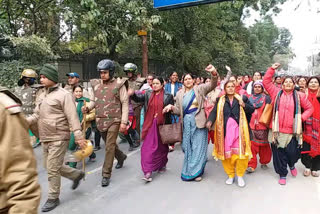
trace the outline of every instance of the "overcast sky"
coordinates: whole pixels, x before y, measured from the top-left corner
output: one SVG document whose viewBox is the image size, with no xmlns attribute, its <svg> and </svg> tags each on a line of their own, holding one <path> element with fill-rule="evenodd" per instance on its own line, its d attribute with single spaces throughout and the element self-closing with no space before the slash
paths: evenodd
<svg viewBox="0 0 320 214">
<path fill-rule="evenodd" d="M 314 45 L 316 39 L 320 43 L 320 0 L 288 0 L 285 4 L 281 6 L 282 11 L 279 15 L 274 17 L 275 23 L 280 27 L 285 27 L 289 29 L 293 36 L 293 39 L 291 43 L 291 47 L 293 48 L 294 52 L 297 56 L 292 63 L 291 66 L 298 67 L 303 70 L 306 70 L 308 66 L 307 56 L 310 56 L 312 52 L 320 51 L 320 44 Z M 258 18 L 254 14 L 248 22 L 252 23 L 254 18 Z M 301 3 L 299 7 L 297 6 Z"/>
</svg>

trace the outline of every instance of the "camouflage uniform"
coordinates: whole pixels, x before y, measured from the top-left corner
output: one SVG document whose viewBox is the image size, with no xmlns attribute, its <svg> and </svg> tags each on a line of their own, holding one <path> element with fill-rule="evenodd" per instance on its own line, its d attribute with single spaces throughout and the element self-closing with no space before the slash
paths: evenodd
<svg viewBox="0 0 320 214">
<path fill-rule="evenodd" d="M 22 113 L 21 105 L 19 99 L 17 98 L 6 89 L 0 87 L 0 149 L 1 153 L 0 158 L 0 213 L 23 213 L 36 214 L 40 200 L 40 188 L 38 181 L 36 162 L 33 151 L 29 143 L 28 125 Z"/>
<path fill-rule="evenodd" d="M 43 86 L 42 86 L 38 84 L 34 84 L 36 85 L 28 86 L 24 85 L 20 87 L 16 87 L 14 91 L 14 94 L 21 100 L 22 104 L 22 110 L 25 115 L 28 116 L 32 115 L 36 105 L 39 101 L 40 94 L 43 93 Z M 37 130 L 34 130 L 34 132 L 29 131 L 31 146 L 32 144 L 34 148 L 40 144 L 39 139 L 37 139 L 34 135 L 38 136 L 37 135 Z"/>
<path fill-rule="evenodd" d="M 35 87 L 30 86 L 28 87 L 24 85 L 20 87 L 16 87 L 14 93 L 21 101 L 22 103 L 22 110 L 25 115 L 28 116 L 32 114 L 35 107 L 36 102 L 37 90 L 39 90 Z"/>
<path fill-rule="evenodd" d="M 139 134 L 140 136 L 140 122 L 141 110 L 143 105 L 141 103 L 137 103 L 132 100 L 133 101 L 131 101 L 134 112 L 134 116 L 136 117 L 136 130 Z M 145 78 L 136 78 L 132 80 L 129 80 L 128 78 L 129 89 L 131 89 L 135 91 L 139 90 L 142 86 L 144 84 Z"/>
<path fill-rule="evenodd" d="M 107 84 L 103 84 L 101 79 L 94 79 L 90 81 L 94 91 L 95 101 L 88 107 L 91 111 L 95 106 L 96 112 L 96 119 L 97 127 L 101 134 L 106 144 L 105 160 L 102 171 L 102 176 L 105 178 L 110 178 L 111 176 L 112 169 L 114 157 L 119 161 L 125 160 L 126 156 L 117 146 L 116 141 L 120 126 L 120 124 L 127 124 L 128 118 L 128 98 L 126 86 L 128 82 L 124 79 L 117 78 L 119 79 L 112 78 Z"/>
</svg>

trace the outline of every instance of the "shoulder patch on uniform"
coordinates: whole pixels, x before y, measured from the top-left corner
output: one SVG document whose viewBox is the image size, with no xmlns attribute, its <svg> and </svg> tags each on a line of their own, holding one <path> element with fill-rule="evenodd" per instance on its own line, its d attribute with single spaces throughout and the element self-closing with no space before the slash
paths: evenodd
<svg viewBox="0 0 320 214">
<path fill-rule="evenodd" d="M 92 79 L 91 78 L 90 83 L 93 89 L 96 85 L 97 85 L 101 83 L 100 79 Z"/>
<path fill-rule="evenodd" d="M 39 89 L 41 88 L 44 88 L 44 86 L 40 84 L 35 84 L 30 87 L 34 88 Z"/>
<path fill-rule="evenodd" d="M 136 81 L 140 83 L 144 83 L 144 80 L 145 82 L 146 78 L 139 77 L 141 78 L 137 78 Z"/>
<path fill-rule="evenodd" d="M 60 90 L 64 92 L 65 93 L 71 93 L 69 91 L 61 87 L 59 87 L 58 90 Z"/>
<path fill-rule="evenodd" d="M 22 112 L 21 104 L 13 99 L 12 97 L 7 94 L 3 92 L 0 92 L 0 102 L 10 113 L 11 114 L 16 114 Z"/>
<path fill-rule="evenodd" d="M 118 88 L 120 88 L 124 85 L 126 88 L 127 90 L 129 86 L 128 83 L 128 79 L 124 78 L 117 78 L 117 82 Z"/>
</svg>

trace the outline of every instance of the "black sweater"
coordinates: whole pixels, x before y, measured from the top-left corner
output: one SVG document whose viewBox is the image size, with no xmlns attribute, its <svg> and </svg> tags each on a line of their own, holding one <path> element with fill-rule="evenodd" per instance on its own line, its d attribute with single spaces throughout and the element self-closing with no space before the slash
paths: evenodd
<svg viewBox="0 0 320 214">
<path fill-rule="evenodd" d="M 240 116 L 240 112 L 239 101 L 235 98 L 233 99 L 232 106 L 230 105 L 230 101 L 228 97 L 229 96 L 225 96 L 226 101 L 224 107 L 223 111 L 224 121 L 224 135 L 226 135 L 226 127 L 229 117 L 233 118 L 237 123 L 238 125 L 239 123 Z M 246 114 L 247 120 L 249 125 L 251 118 L 252 114 L 255 110 L 253 106 L 249 100 L 244 94 L 242 97 L 242 98 L 245 104 L 244 110 Z M 214 108 L 211 112 L 209 116 L 208 121 L 211 121 L 213 125 L 214 124 L 216 120 L 217 115 L 217 111 L 218 103 L 220 98 L 217 98 L 217 100 L 216 104 Z"/>
</svg>

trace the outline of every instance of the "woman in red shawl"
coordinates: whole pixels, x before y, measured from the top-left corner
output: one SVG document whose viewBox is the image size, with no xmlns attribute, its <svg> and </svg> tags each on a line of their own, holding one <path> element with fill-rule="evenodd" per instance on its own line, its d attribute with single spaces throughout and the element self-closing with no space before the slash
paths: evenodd
<svg viewBox="0 0 320 214">
<path fill-rule="evenodd" d="M 173 96 L 169 93 L 164 90 L 164 81 L 161 77 L 157 77 L 153 79 L 152 85 L 153 91 L 150 90 L 143 94 L 133 93 L 133 91 L 129 89 L 128 93 L 135 102 L 144 102 L 144 120 L 141 139 L 143 140 L 143 144 L 141 148 L 141 164 L 144 175 L 144 180 L 148 182 L 153 181 L 151 176 L 154 171 L 164 172 L 167 164 L 168 160 L 167 156 L 169 151 L 168 145 L 162 144 L 158 128 L 160 124 L 171 124 L 171 117 L 170 113 L 164 114 L 162 112 L 164 107 L 170 104 L 174 104 Z"/>
<path fill-rule="evenodd" d="M 320 99 L 319 95 L 320 81 L 317 77 L 312 77 L 308 80 L 307 84 L 308 90 L 307 88 L 306 94 L 308 95 L 308 99 L 312 104 L 314 108 L 313 114 L 305 121 L 304 125 L 303 140 L 304 138 L 301 161 L 306 168 L 304 172 L 304 176 L 310 176 L 310 174 L 315 177 L 319 177 L 319 173 L 316 171 L 320 170 L 320 143 L 319 139 L 320 119 Z"/>
</svg>

